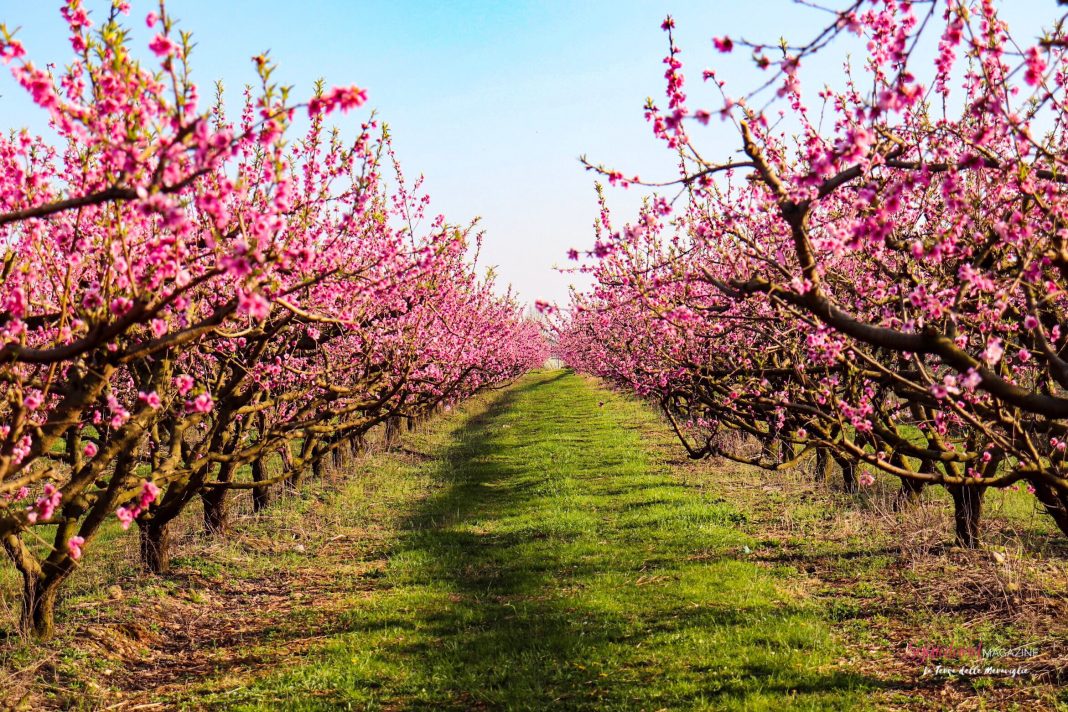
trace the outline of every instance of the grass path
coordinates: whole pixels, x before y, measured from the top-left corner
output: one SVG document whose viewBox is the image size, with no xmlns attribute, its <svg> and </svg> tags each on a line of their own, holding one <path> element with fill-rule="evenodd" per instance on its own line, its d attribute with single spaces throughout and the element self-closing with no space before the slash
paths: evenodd
<svg viewBox="0 0 1068 712">
<path fill-rule="evenodd" d="M 327 644 L 307 655 L 305 664 L 265 678 L 228 699 L 227 707 L 307 709 L 647 709 L 831 709 L 864 706 L 859 690 L 874 683 L 832 665 L 839 651 L 820 615 L 772 571 L 744 560 L 750 542 L 737 525 L 745 519 L 729 505 L 675 481 L 642 434 L 661 429 L 648 410 L 561 371 L 530 374 L 438 440 L 435 452 L 410 468 L 429 478 L 430 491 L 404 521 L 379 587 L 354 599 Z"/>
<path fill-rule="evenodd" d="M 482 395 L 405 435 L 402 445 L 384 453 L 375 446 L 257 514 L 235 499 L 235 529 L 227 538 L 203 537 L 197 510 L 178 522 L 173 572 L 164 578 L 139 573 L 135 537 L 108 536 L 73 578 L 60 609 L 60 636 L 44 645 L 0 634 L 0 709 L 587 710 L 859 709 L 1068 710 L 1064 545 L 1045 541 L 1040 514 L 992 510 L 987 525 L 988 544 L 973 552 L 946 547 L 951 517 L 937 497 L 906 513 L 887 514 L 891 489 L 847 495 L 801 471 L 777 473 L 681 459 L 675 438 L 646 405 L 601 389 L 588 379 L 558 371 L 531 374 L 504 391 Z M 1038 656 L 994 659 L 999 668 L 1027 667 L 1026 677 L 925 676 L 905 646 L 976 646 L 989 650 L 1033 649 Z M 0 618 L 14 619 L 17 589 L 0 575 Z M 975 659 L 951 655 L 934 661 L 952 669 Z"/>
</svg>

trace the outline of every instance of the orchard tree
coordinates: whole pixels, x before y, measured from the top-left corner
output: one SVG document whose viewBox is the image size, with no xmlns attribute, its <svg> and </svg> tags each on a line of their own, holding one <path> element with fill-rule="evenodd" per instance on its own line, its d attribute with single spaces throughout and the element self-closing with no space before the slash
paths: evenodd
<svg viewBox="0 0 1068 712">
<path fill-rule="evenodd" d="M 703 73 L 719 103 L 691 111 L 672 19 L 668 18 L 667 107 L 650 103 L 645 110 L 655 132 L 679 158 L 682 205 L 659 199 L 632 225 L 600 236 L 593 254 L 603 262 L 594 301 L 577 307 L 611 311 L 621 302 L 645 317 L 624 326 L 611 317 L 601 330 L 640 330 L 644 340 L 667 328 L 684 341 L 695 333 L 711 354 L 692 344 L 649 365 L 639 362 L 610 369 L 660 375 L 657 394 L 697 441 L 693 454 L 724 454 L 717 435 L 724 425 L 783 443 L 788 455 L 810 451 L 823 471 L 831 457 L 855 474 L 856 463 L 902 478 L 904 502 L 929 483 L 946 486 L 955 497 L 958 541 L 975 545 L 982 493 L 986 488 L 1025 486 L 1068 534 L 1068 471 L 1065 466 L 1068 375 L 1063 318 L 1068 259 L 1063 236 L 1066 54 L 1060 22 L 1034 44 L 1015 41 L 991 2 L 854 2 L 809 45 L 768 47 L 724 37 L 714 39 L 719 52 L 750 50 L 755 64 L 772 75 L 762 89 L 734 98 L 713 69 Z M 861 65 L 846 63 L 842 85 L 805 92 L 805 70 L 815 53 L 825 54 L 851 34 L 867 49 Z M 698 148 L 694 124 L 731 127 L 745 158 L 710 162 Z M 618 172 L 599 168 L 613 183 L 634 183 Z M 915 58 L 928 49 L 936 56 L 932 67 Z M 672 231 L 655 246 L 652 233 Z M 620 283 L 628 294 L 608 295 Z"/>
<path fill-rule="evenodd" d="M 21 130 L 0 141 L 0 305 L 0 541 L 23 580 L 22 628 L 43 638 L 53 634 L 57 593 L 113 516 L 123 528 L 138 524 L 145 567 L 160 573 L 168 569 L 168 526 L 191 502 L 202 501 L 207 532 L 226 533 L 228 491 L 251 488 L 263 507 L 269 487 L 283 479 L 292 488 L 334 453 L 357 448 L 372 427 L 418 417 L 515 377 L 545 358 L 541 334 L 509 296 L 497 296 L 492 279 L 479 279 L 471 256 L 474 226 L 456 228 L 440 217 L 425 221 L 426 198 L 406 188 L 398 164 L 391 166 L 398 186 L 391 192 L 383 179 L 383 161 L 391 156 L 387 131 L 369 116 L 351 143 L 323 123 L 331 112 L 357 109 L 367 101 L 363 89 L 318 87 L 307 103 L 292 103 L 291 90 L 271 82 L 273 67 L 264 57 L 253 58 L 262 82 L 248 91 L 238 120 L 226 118 L 221 93 L 212 107 L 203 111 L 188 69 L 191 41 L 161 7 L 145 19 L 154 32 L 148 64 L 137 60 L 122 21 L 130 6 L 117 0 L 97 30 L 80 0 L 69 0 L 63 9 L 76 59 L 61 72 L 35 68 L 17 38 L 0 26 L 0 56 L 49 119 L 61 142 L 54 146 Z M 306 112 L 310 126 L 303 138 L 291 139 L 296 112 Z M 266 461 L 277 454 L 285 465 L 280 474 L 270 474 Z"/>
</svg>

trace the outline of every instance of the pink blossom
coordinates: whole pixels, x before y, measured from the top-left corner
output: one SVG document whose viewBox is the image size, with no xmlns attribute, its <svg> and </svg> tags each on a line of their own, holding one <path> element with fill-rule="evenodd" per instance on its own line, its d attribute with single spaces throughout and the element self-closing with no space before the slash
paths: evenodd
<svg viewBox="0 0 1068 712">
<path fill-rule="evenodd" d="M 980 385 L 982 378 L 978 371 L 974 368 L 970 368 L 960 383 L 967 391 L 972 392 Z"/>
<path fill-rule="evenodd" d="M 48 482 L 43 489 L 43 493 L 29 509 L 32 510 L 28 518 L 33 522 L 50 519 L 53 515 L 55 510 L 60 504 L 62 497 L 62 492 L 52 484 Z"/>
<path fill-rule="evenodd" d="M 85 539 L 80 536 L 74 536 L 67 540 L 67 547 L 70 557 L 75 560 L 81 559 L 82 554 L 82 547 L 85 543 Z"/>
<path fill-rule="evenodd" d="M 243 251 L 235 255 L 229 255 L 225 257 L 220 261 L 222 266 L 232 275 L 237 278 L 242 278 L 252 273 L 252 266 Z"/>
<path fill-rule="evenodd" d="M 308 105 L 309 115 L 315 116 L 321 113 L 330 113 L 339 108 L 344 112 L 362 106 L 367 100 L 368 96 L 366 90 L 353 86 L 347 87 L 334 87 L 320 97 L 313 98 Z"/>
<path fill-rule="evenodd" d="M 140 507 L 144 509 L 154 502 L 160 493 L 159 487 L 152 482 L 147 480 L 142 483 L 142 487 L 139 502 Z"/>
<path fill-rule="evenodd" d="M 85 445 L 83 449 L 83 453 L 86 458 L 92 458 L 98 453 L 98 448 L 96 444 L 91 441 L 85 443 Z"/>
<path fill-rule="evenodd" d="M 0 37 L 0 59 L 4 64 L 8 64 L 13 59 L 17 59 L 23 57 L 25 53 L 24 47 L 19 40 L 13 39 L 6 41 Z"/>
<path fill-rule="evenodd" d="M 183 396 L 187 394 L 194 386 L 194 379 L 190 376 L 186 374 L 181 374 L 173 379 L 173 382 L 179 394 Z"/>
<path fill-rule="evenodd" d="M 113 299 L 109 306 L 111 312 L 117 316 L 122 316 L 129 312 L 133 305 L 133 301 L 131 299 L 123 297 L 118 297 Z"/>
<path fill-rule="evenodd" d="M 1000 361 L 1004 353 L 1004 349 L 999 338 L 995 337 L 991 337 L 988 341 L 986 347 L 982 353 L 982 359 L 989 366 L 994 366 Z"/>
<path fill-rule="evenodd" d="M 713 38 L 713 45 L 720 53 L 730 53 L 733 49 L 733 43 L 730 37 L 726 36 L 720 38 Z"/>
<path fill-rule="evenodd" d="M 1025 80 L 1028 85 L 1035 86 L 1040 83 L 1047 66 L 1046 62 L 1041 54 L 1041 50 L 1037 46 L 1033 46 L 1024 51 L 1026 69 L 1025 74 Z"/>
<path fill-rule="evenodd" d="M 160 57 L 165 57 L 180 56 L 181 52 L 180 46 L 169 37 L 159 32 L 152 40 L 148 46 L 151 51 Z"/>
<path fill-rule="evenodd" d="M 941 399 L 945 398 L 949 395 L 956 395 L 960 393 L 960 390 L 957 386 L 957 378 L 952 374 L 946 374 L 941 384 L 936 384 L 932 385 L 931 390 L 935 397 Z"/>
<path fill-rule="evenodd" d="M 117 508 L 115 513 L 121 525 L 124 530 L 128 529 L 135 519 L 153 503 L 160 493 L 160 489 L 152 482 L 146 480 L 142 482 L 141 489 L 137 500 L 127 505 Z"/>
<path fill-rule="evenodd" d="M 82 304 L 83 308 L 90 310 L 98 308 L 103 304 L 103 300 L 98 289 L 94 288 L 86 291 L 82 299 Z"/>
<path fill-rule="evenodd" d="M 2 300 L 2 308 L 13 318 L 20 319 L 25 316 L 27 303 L 26 302 L 26 291 L 21 287 L 16 287 Z"/>
<path fill-rule="evenodd" d="M 152 409 L 159 409 L 161 406 L 161 400 L 159 396 L 155 391 L 152 391 L 147 393 L 143 392 L 139 392 L 138 396 L 139 400 L 145 403 Z"/>
<path fill-rule="evenodd" d="M 239 297 L 238 310 L 244 313 L 248 313 L 254 320 L 261 321 L 266 319 L 270 311 L 270 303 L 263 295 L 258 292 L 242 292 Z"/>
<path fill-rule="evenodd" d="M 111 428 L 118 428 L 127 422 L 130 416 L 129 411 L 120 404 L 114 394 L 108 394 L 107 399 L 109 409 L 113 415 L 110 421 Z"/>
<path fill-rule="evenodd" d="M 115 513 L 123 530 L 128 530 L 130 526 L 134 521 L 139 513 L 126 507 L 120 507 L 116 509 Z"/>
<path fill-rule="evenodd" d="M 194 412 L 205 413 L 210 412 L 213 406 L 213 400 L 210 394 L 206 392 L 200 394 L 192 401 L 187 403 L 187 410 Z"/>
</svg>

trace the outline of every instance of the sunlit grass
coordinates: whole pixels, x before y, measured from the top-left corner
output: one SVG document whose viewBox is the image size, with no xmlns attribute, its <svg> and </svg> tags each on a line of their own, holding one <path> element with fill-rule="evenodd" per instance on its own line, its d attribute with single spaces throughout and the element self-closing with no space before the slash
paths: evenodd
<svg viewBox="0 0 1068 712">
<path fill-rule="evenodd" d="M 414 507 L 376 596 L 356 600 L 344 620 L 344 629 L 303 666 L 266 677 L 249 689 L 199 701 L 246 709 L 330 709 L 352 705 L 358 708 L 470 709 L 485 706 L 518 709 L 723 709 L 831 709 L 864 706 L 858 691 L 873 683 L 831 665 L 840 651 L 818 611 L 780 584 L 774 573 L 744 560 L 743 547 L 754 542 L 736 526 L 745 518 L 727 504 L 679 483 L 644 449 L 640 429 L 656 426 L 653 414 L 639 404 L 595 390 L 578 376 L 550 372 L 530 376 L 444 442 L 440 458 L 412 467 L 433 477 L 431 496 Z"/>
<path fill-rule="evenodd" d="M 969 699 L 992 710 L 1033 681 L 943 682 L 950 696 L 916 678 L 920 671 L 899 661 L 903 641 L 1012 646 L 1030 642 L 1053 654 L 1056 629 L 1033 612 L 1064 593 L 1051 578 L 1064 570 L 1045 557 L 1044 519 L 1020 492 L 990 493 L 983 551 L 946 551 L 953 538 L 944 493 L 931 487 L 915 512 L 899 515 L 888 510 L 895 484 L 889 477 L 849 495 L 834 478 L 819 485 L 803 470 L 768 473 L 722 462 L 687 465 L 673 436 L 648 405 L 604 390 L 588 379 L 560 371 L 532 374 L 507 390 L 482 395 L 407 435 L 395 451 L 366 453 L 253 516 L 248 493 L 235 494 L 234 533 L 227 539 L 203 536 L 197 504 L 176 523 L 174 573 L 166 577 L 145 576 L 137 567 L 137 537 L 110 521 L 66 589 L 59 610 L 60 638 L 44 646 L 9 638 L 0 655 L 4 670 L 40 670 L 40 660 L 56 661 L 36 688 L 58 708 L 95 709 L 131 694 L 116 672 L 163 644 L 138 642 L 121 658 L 96 653 L 77 632 L 87 624 L 106 631 L 139 624 L 166 637 L 174 613 L 207 621 L 189 640 L 189 651 L 157 663 L 158 670 L 178 677 L 174 687 L 137 692 L 133 702 L 194 709 L 868 709 Z M 9 631 L 17 608 L 17 581 L 8 569 L 0 578 Z M 1021 615 L 1009 620 L 998 613 L 1009 583 L 1019 584 Z M 1047 683 L 1019 706 L 1068 703 Z M 271 594 L 271 610 L 261 611 L 240 603 L 250 591 Z M 197 660 L 211 675 L 180 670 L 185 654 Z"/>
</svg>

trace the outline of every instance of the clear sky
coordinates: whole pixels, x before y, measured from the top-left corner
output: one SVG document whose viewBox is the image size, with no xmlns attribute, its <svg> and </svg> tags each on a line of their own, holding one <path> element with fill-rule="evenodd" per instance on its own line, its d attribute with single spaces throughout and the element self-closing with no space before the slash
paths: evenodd
<svg viewBox="0 0 1068 712">
<path fill-rule="evenodd" d="M 514 284 L 523 300 L 565 301 L 572 276 L 556 273 L 554 265 L 566 265 L 568 248 L 589 248 L 597 210 L 592 177 L 577 161 L 581 154 L 650 180 L 674 177 L 672 154 L 654 139 L 641 111 L 646 97 L 662 98 L 666 38 L 659 25 L 668 12 L 675 16 L 694 106 L 719 107 L 713 94 L 700 85 L 700 70 L 713 65 L 739 94 L 761 78 L 742 56 L 716 54 L 710 38 L 725 35 L 764 41 L 808 39 L 829 17 L 786 0 L 552 0 L 303 0 L 168 0 L 168 10 L 197 41 L 190 64 L 206 98 L 215 79 L 221 79 L 236 99 L 239 87 L 255 79 L 250 57 L 267 49 L 279 65 L 278 80 L 295 86 L 295 97 L 306 97 L 319 76 L 330 85 L 356 84 L 369 90 L 371 104 L 392 127 L 397 150 L 408 177 L 424 173 L 433 208 L 458 224 L 480 215 L 487 234 L 482 261 L 497 266 L 500 282 Z M 57 0 L 0 0 L 0 20 L 15 28 L 35 62 L 70 60 Z M 1 130 L 26 125 L 41 131 L 41 117 L 5 72 L 0 79 Z M 710 155 L 724 157 L 739 147 L 731 126 L 715 121 L 694 133 Z M 1057 14 L 1053 0 L 1014 0 L 1004 8 L 1036 26 Z M 131 22 L 144 44 L 150 36 L 142 20 L 155 3 L 133 0 Z M 610 202 L 624 217 L 635 209 L 638 191 L 611 190 Z M 806 69 L 809 79 L 840 77 L 839 58 Z M 102 15 L 108 0 L 85 0 L 87 7 Z M 337 115 L 342 125 L 364 117 Z"/>
</svg>

